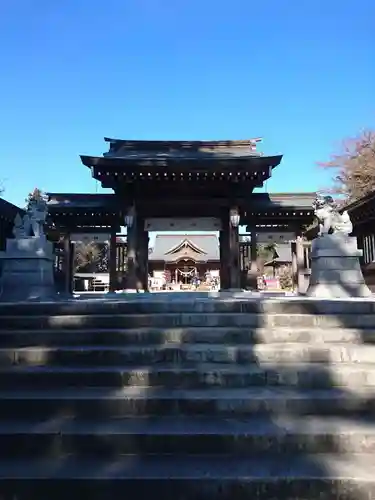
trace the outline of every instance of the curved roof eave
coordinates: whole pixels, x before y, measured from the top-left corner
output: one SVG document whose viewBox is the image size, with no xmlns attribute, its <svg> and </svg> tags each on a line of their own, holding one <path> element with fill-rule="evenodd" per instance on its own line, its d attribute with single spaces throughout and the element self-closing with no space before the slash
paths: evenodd
<svg viewBox="0 0 375 500">
<path fill-rule="evenodd" d="M 205 157 L 192 157 L 186 158 L 182 157 L 164 156 L 157 157 L 157 156 L 140 157 L 136 155 L 129 157 L 95 156 L 81 155 L 80 157 L 83 164 L 89 168 L 96 167 L 120 168 L 127 164 L 135 164 L 143 162 L 169 162 L 177 165 L 183 162 L 189 163 L 189 164 L 201 162 L 205 163 L 224 162 L 232 161 L 238 163 L 236 164 L 242 163 L 247 166 L 250 164 L 256 168 L 260 169 L 269 167 L 274 168 L 280 164 L 282 159 L 283 155 L 269 156 L 257 156 L 253 155 L 243 156 L 218 156 L 212 155 Z"/>
</svg>

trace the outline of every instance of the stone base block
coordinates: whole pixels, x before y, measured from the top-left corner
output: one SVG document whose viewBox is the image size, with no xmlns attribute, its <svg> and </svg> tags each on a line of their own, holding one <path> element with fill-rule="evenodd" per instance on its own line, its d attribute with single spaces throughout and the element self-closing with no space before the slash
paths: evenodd
<svg viewBox="0 0 375 500">
<path fill-rule="evenodd" d="M 31 258 L 36 258 L 36 259 L 44 257 L 53 259 L 53 243 L 43 238 L 30 238 L 12 239 L 8 239 L 6 245 L 5 257 L 8 259 L 16 259 L 24 257 Z"/>
<path fill-rule="evenodd" d="M 14 301 L 55 299 L 56 295 L 53 267 L 54 260 L 52 243 L 47 241 L 43 238 L 25 238 L 21 239 L 8 240 L 6 250 L 0 257 L 2 262 L 2 272 L 0 282 L 0 301 Z"/>
<path fill-rule="evenodd" d="M 313 285 L 310 285 L 306 293 L 306 296 L 320 298 L 346 298 L 350 297 L 363 298 L 372 296 L 371 290 L 363 283 L 351 284 L 343 286 L 342 284 L 324 283 L 318 283 Z"/>
<path fill-rule="evenodd" d="M 243 289 L 257 291 L 258 289 L 258 272 L 255 270 L 250 270 L 243 272 L 241 275 L 241 286 Z"/>
<path fill-rule="evenodd" d="M 365 283 L 360 264 L 359 259 L 361 252 L 357 247 L 356 238 L 337 233 L 332 235 L 326 235 L 319 237 L 313 241 L 311 257 L 311 273 L 309 286 L 305 294 L 310 297 L 327 298 L 368 297 L 372 295 L 370 290 Z"/>
</svg>

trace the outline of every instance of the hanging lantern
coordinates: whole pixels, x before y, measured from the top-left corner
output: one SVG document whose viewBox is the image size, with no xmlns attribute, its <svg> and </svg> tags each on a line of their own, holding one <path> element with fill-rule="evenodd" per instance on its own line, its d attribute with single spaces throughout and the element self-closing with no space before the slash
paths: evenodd
<svg viewBox="0 0 375 500">
<path fill-rule="evenodd" d="M 127 214 L 124 219 L 125 225 L 125 226 L 130 228 L 132 227 L 134 222 L 135 212 L 134 206 L 132 206 L 129 210 Z"/>
<path fill-rule="evenodd" d="M 238 227 L 240 222 L 240 216 L 237 208 L 234 208 L 230 210 L 230 221 L 232 226 L 234 227 Z"/>
</svg>

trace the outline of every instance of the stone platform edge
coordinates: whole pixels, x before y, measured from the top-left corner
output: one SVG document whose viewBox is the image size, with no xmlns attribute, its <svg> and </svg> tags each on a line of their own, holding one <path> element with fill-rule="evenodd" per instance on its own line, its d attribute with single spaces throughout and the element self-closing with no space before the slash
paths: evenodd
<svg viewBox="0 0 375 500">
<path fill-rule="evenodd" d="M 258 294 L 243 292 L 233 293 L 229 292 L 195 293 L 183 294 L 170 292 L 165 294 L 153 294 L 149 293 L 141 294 L 103 294 L 102 296 L 77 298 L 62 296 L 56 300 L 37 300 L 0 302 L 0 314 L 4 316 L 18 313 L 23 314 L 49 314 L 102 314 L 106 312 L 113 314 L 143 314 L 151 314 L 155 312 L 168 314 L 221 313 L 227 313 L 314 314 L 375 314 L 375 296 L 363 298 L 340 298 L 324 299 L 313 297 L 295 296 L 269 297 Z"/>
</svg>

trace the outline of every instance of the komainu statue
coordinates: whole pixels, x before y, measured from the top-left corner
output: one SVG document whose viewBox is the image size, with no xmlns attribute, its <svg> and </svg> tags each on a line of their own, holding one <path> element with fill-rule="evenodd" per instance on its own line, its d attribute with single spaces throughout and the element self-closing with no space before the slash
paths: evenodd
<svg viewBox="0 0 375 500">
<path fill-rule="evenodd" d="M 348 236 L 353 230 L 353 226 L 347 211 L 340 213 L 338 209 L 337 205 L 331 196 L 317 196 L 313 204 L 314 211 L 319 223 L 319 237 L 328 234 L 340 233 Z"/>
<path fill-rule="evenodd" d="M 48 213 L 48 208 L 47 204 L 48 198 L 44 193 L 36 189 L 29 196 L 25 215 L 22 218 L 18 213 L 16 216 L 14 222 L 13 234 L 16 239 L 33 237 L 36 238 L 45 238 L 44 227 Z"/>
<path fill-rule="evenodd" d="M 13 231 L 14 238 L 7 238 L 5 251 L 0 253 L 0 262 L 2 270 L 0 278 L 0 302 L 15 302 L 33 300 L 55 300 L 57 296 L 55 287 L 54 270 L 55 257 L 53 243 L 47 239 L 44 228 L 48 212 L 47 197 L 39 190 L 34 190 L 28 197 L 25 211 L 20 212 L 15 216 Z"/>
</svg>

